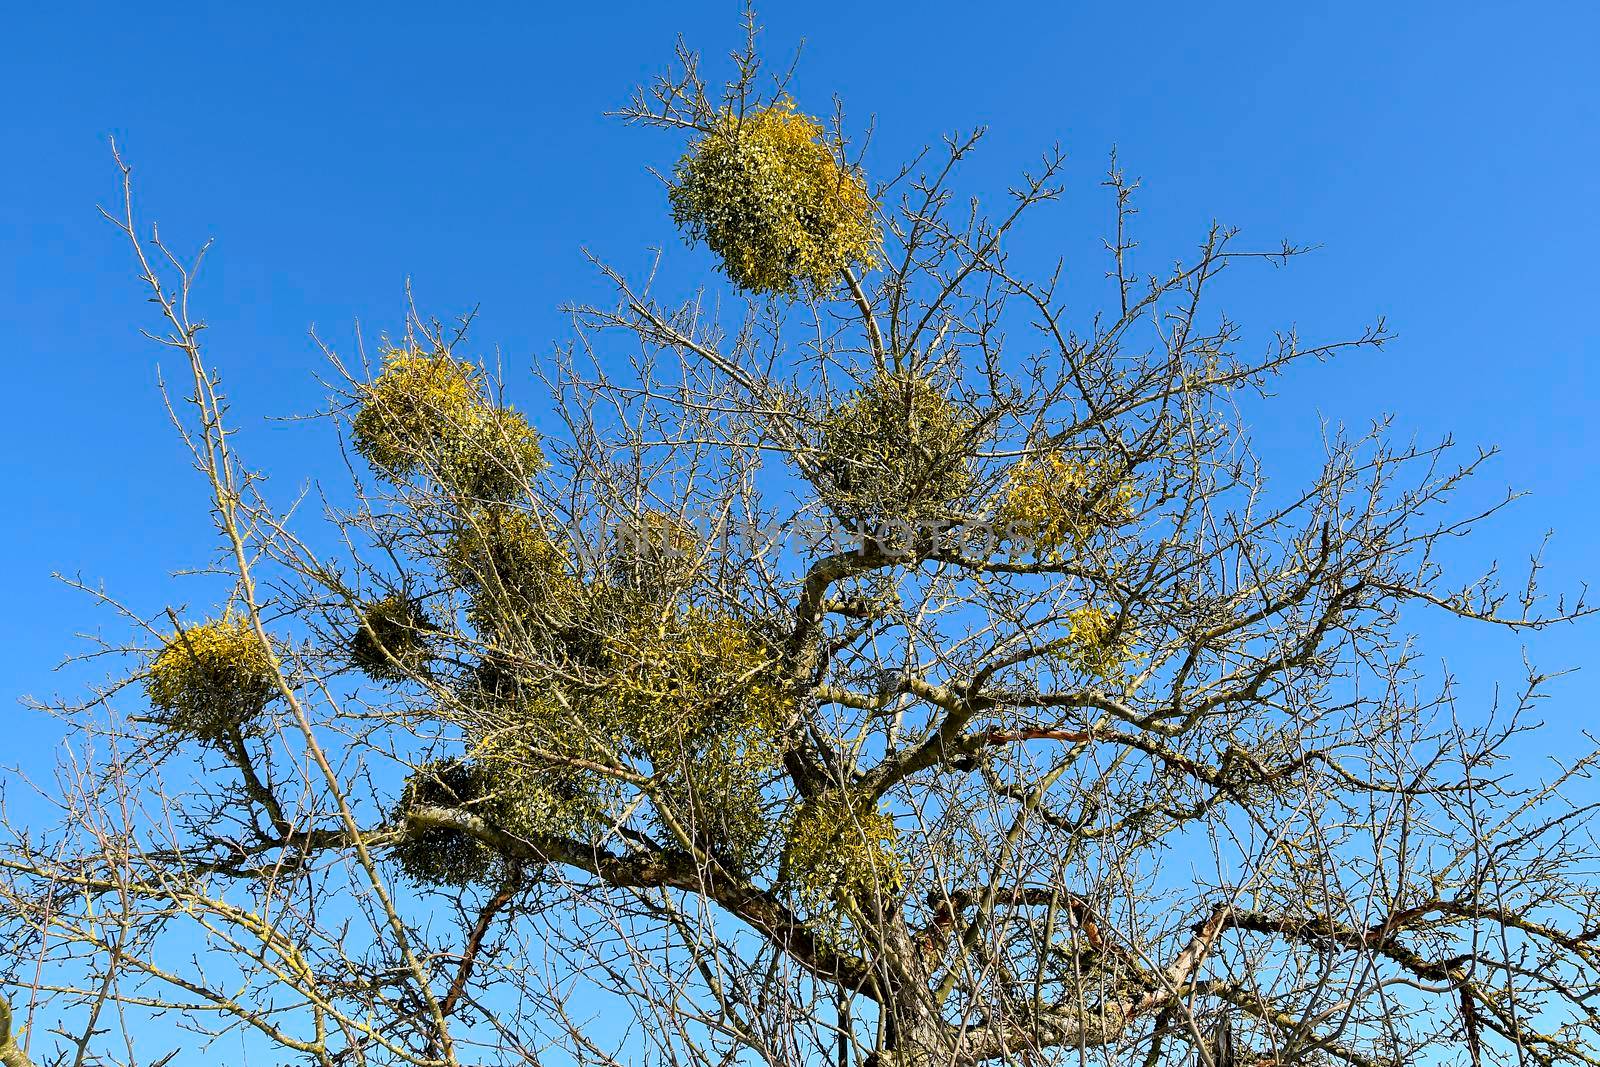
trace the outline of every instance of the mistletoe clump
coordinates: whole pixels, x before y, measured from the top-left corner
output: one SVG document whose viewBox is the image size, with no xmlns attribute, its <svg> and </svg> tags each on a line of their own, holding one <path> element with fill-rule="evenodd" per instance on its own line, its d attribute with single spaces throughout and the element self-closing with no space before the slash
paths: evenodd
<svg viewBox="0 0 1600 1067">
<path fill-rule="evenodd" d="M 546 527 L 536 516 L 517 507 L 492 506 L 472 509 L 463 518 L 445 546 L 443 571 L 469 595 L 468 618 L 482 635 L 505 634 L 518 630 L 546 630 L 555 626 L 568 614 L 577 589 L 566 554 L 552 539 Z"/>
<path fill-rule="evenodd" d="M 382 371 L 373 382 L 361 388 L 362 405 L 351 426 L 356 448 L 378 472 L 395 483 L 422 474 L 467 497 L 496 500 L 506 499 L 546 464 L 537 435 L 520 413 L 489 402 L 479 370 L 443 351 L 428 353 L 415 349 L 394 349 L 386 354 Z"/>
<path fill-rule="evenodd" d="M 782 758 L 769 733 L 745 729 L 709 734 L 698 739 L 693 746 L 665 756 L 657 767 L 654 798 L 656 821 L 668 834 L 685 833 L 693 844 L 706 850 L 733 870 L 748 875 L 757 869 L 768 854 L 775 830 L 765 814 L 768 803 L 765 793 Z"/>
<path fill-rule="evenodd" d="M 392 855 L 404 871 L 419 884 L 462 886 L 485 880 L 501 863 L 500 853 L 466 830 L 457 826 L 411 825 L 406 817 L 428 808 L 467 812 L 487 819 L 498 813 L 504 799 L 497 794 L 493 777 L 484 766 L 458 759 L 423 764 L 407 780 L 395 815 L 405 834 L 392 846 Z"/>
<path fill-rule="evenodd" d="M 402 870 L 420 885 L 457 886 L 505 880 L 525 867 L 526 856 L 510 856 L 472 831 L 463 815 L 478 821 L 494 833 L 513 840 L 536 845 L 539 837 L 581 835 L 593 828 L 599 810 L 589 785 L 576 773 L 552 773 L 550 767 L 529 760 L 508 735 L 480 744 L 476 759 L 450 759 L 423 764 L 408 778 L 392 820 L 402 832 L 390 851 Z"/>
<path fill-rule="evenodd" d="M 969 458 L 977 423 L 926 377 L 908 373 L 882 373 L 823 419 L 819 450 L 830 503 L 855 516 L 928 517 L 948 507 L 967 493 L 973 481 Z"/>
<path fill-rule="evenodd" d="M 612 532 L 611 565 L 613 579 L 620 587 L 649 596 L 658 595 L 683 586 L 692 580 L 699 566 L 704 547 L 699 532 L 686 520 L 655 509 L 644 509 L 619 523 Z"/>
<path fill-rule="evenodd" d="M 674 822 L 738 866 L 753 864 L 770 831 L 762 815 L 762 790 L 781 764 L 784 734 L 796 710 L 795 697 L 782 679 L 774 656 L 746 625 L 731 617 L 697 608 L 639 622 L 609 643 L 610 671 L 597 706 L 610 724 L 618 747 L 650 765 L 658 778 L 657 808 L 662 822 Z"/>
<path fill-rule="evenodd" d="M 510 802 L 497 813 L 500 827 L 517 836 L 552 835 L 585 840 L 602 825 L 616 791 L 615 783 L 592 769 L 611 762 L 611 756 L 593 730 L 574 722 L 570 708 L 557 701 L 537 700 L 520 703 L 488 729 L 481 731 L 472 746 L 473 760 L 491 774 Z"/>
<path fill-rule="evenodd" d="M 1119 614 L 1094 606 L 1083 606 L 1069 612 L 1067 616 L 1069 630 L 1062 658 L 1071 668 L 1084 674 L 1109 679 L 1120 673 L 1133 659 L 1133 633 L 1126 624 L 1119 626 Z"/>
<path fill-rule="evenodd" d="M 478 500 L 501 502 L 516 498 L 527 486 L 529 478 L 547 466 L 537 433 L 522 414 L 509 407 L 486 404 L 475 411 L 473 421 L 450 441 L 444 455 L 443 471 L 447 482 L 463 495 Z"/>
<path fill-rule="evenodd" d="M 779 676 L 774 656 L 746 625 L 730 616 L 692 607 L 661 618 L 644 618 L 611 642 L 612 674 L 606 688 L 619 723 L 646 758 L 668 757 L 693 746 L 696 739 L 712 732 L 724 734 L 745 732 L 772 737 L 785 727 L 794 710 L 794 698 Z M 751 754 L 750 759 L 770 760 L 770 754 Z"/>
<path fill-rule="evenodd" d="M 1009 473 L 1008 482 L 997 516 L 1011 535 L 1032 545 L 1041 555 L 1056 556 L 1068 545 L 1081 548 L 1098 531 L 1131 522 L 1137 491 L 1117 463 L 1095 455 L 1085 459 L 1054 451 L 1019 462 Z"/>
<path fill-rule="evenodd" d="M 551 834 L 579 840 L 604 823 L 625 777 L 649 774 L 651 810 L 662 833 L 688 847 L 704 849 L 739 871 L 756 869 L 774 832 L 764 814 L 764 791 L 781 765 L 784 733 L 795 711 L 795 700 L 781 679 L 775 659 L 749 628 L 730 617 L 697 608 L 663 614 L 617 614 L 596 624 L 611 627 L 581 663 L 543 664 L 490 656 L 463 711 L 471 759 L 431 766 L 415 774 L 398 811 L 402 819 L 420 807 L 474 814 L 495 829 L 520 838 Z M 396 857 L 417 880 L 450 885 L 481 880 L 504 868 L 502 857 L 467 829 L 436 817 L 410 820 L 415 829 L 397 848 Z M 551 642 L 561 644 L 565 630 L 550 631 Z"/>
<path fill-rule="evenodd" d="M 676 222 L 696 240 L 704 240 L 734 284 L 752 293 L 794 295 L 801 288 L 822 296 L 834 288 L 846 267 L 875 267 L 881 253 L 881 236 L 874 214 L 876 206 L 858 170 L 841 164 L 824 138 L 824 128 L 786 99 L 743 115 L 724 113 L 678 163 L 670 196 Z"/>
<path fill-rule="evenodd" d="M 243 617 L 225 617 L 173 633 L 153 660 L 146 677 L 147 694 L 159 722 L 174 734 L 211 742 L 221 741 L 254 724 L 278 689 L 278 678 L 271 652 L 262 642 L 251 622 Z"/>
<path fill-rule="evenodd" d="M 787 825 L 784 863 L 790 880 L 802 902 L 820 913 L 841 907 L 852 912 L 898 893 L 906 874 L 898 849 L 898 838 L 892 817 L 883 811 L 873 797 L 853 789 L 835 789 L 802 801 Z"/>
<path fill-rule="evenodd" d="M 481 387 L 476 369 L 442 352 L 426 353 L 413 349 L 391 349 L 385 356 L 382 371 L 371 384 L 363 388 L 363 404 L 352 425 L 356 448 L 381 474 L 400 479 L 417 471 L 439 442 L 458 432 L 458 428 L 470 422 L 481 399 Z"/>
<path fill-rule="evenodd" d="M 358 627 L 350 642 L 349 653 L 351 662 L 376 681 L 401 681 L 416 675 L 425 667 L 430 657 L 428 637 L 435 629 L 418 603 L 410 597 L 397 593 L 382 597 L 364 606 Z"/>
<path fill-rule="evenodd" d="M 21 1035 L 12 1035 L 12 1016 L 10 1007 L 4 996 L 0 996 L 0 1063 L 12 1067 L 31 1067 L 30 1062 L 17 1044 L 17 1040 Z"/>
</svg>

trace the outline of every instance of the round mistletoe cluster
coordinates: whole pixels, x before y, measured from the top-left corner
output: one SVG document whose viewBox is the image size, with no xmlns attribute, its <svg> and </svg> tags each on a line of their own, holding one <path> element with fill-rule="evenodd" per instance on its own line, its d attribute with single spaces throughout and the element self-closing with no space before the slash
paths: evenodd
<svg viewBox="0 0 1600 1067">
<path fill-rule="evenodd" d="M 259 718 L 268 702 L 278 691 L 278 678 L 271 654 L 247 618 L 226 617 L 181 630 L 170 636 L 152 662 L 146 676 L 147 695 L 159 721 L 172 733 L 214 743 L 250 726 Z"/>
<path fill-rule="evenodd" d="M 508 857 L 492 843 L 497 834 L 536 845 L 545 834 L 585 841 L 615 807 L 619 785 L 600 768 L 618 761 L 649 771 L 654 818 L 668 838 L 684 836 L 736 869 L 749 871 L 761 862 L 773 831 L 765 816 L 763 791 L 781 764 L 782 738 L 794 701 L 777 678 L 773 661 L 759 641 L 737 621 L 707 612 L 684 610 L 663 621 L 659 616 L 638 619 L 604 644 L 603 659 L 586 665 L 587 681 L 517 676 L 514 667 L 468 717 L 469 757 L 426 764 L 410 777 L 393 819 L 405 831 L 393 847 L 394 859 L 418 883 L 457 886 L 502 878 L 531 856 Z M 476 817 L 492 834 L 457 815 Z"/>
<path fill-rule="evenodd" d="M 1062 659 L 1073 669 L 1083 674 L 1109 679 L 1118 674 L 1132 661 L 1134 635 L 1131 628 L 1116 613 L 1094 606 L 1085 606 L 1070 611 L 1067 616 L 1069 631 Z"/>
<path fill-rule="evenodd" d="M 617 747 L 650 766 L 657 779 L 656 815 L 663 824 L 674 822 L 727 862 L 745 870 L 757 862 L 771 832 L 763 814 L 763 789 L 781 765 L 784 735 L 795 712 L 795 697 L 780 677 L 775 657 L 747 626 L 731 617 L 695 608 L 646 617 L 608 643 L 608 675 L 593 706 L 596 719 L 610 724 Z"/>
<path fill-rule="evenodd" d="M 786 100 L 740 115 L 726 113 L 690 149 L 677 166 L 670 197 L 675 219 L 696 240 L 704 240 L 735 284 L 752 293 L 793 295 L 801 289 L 823 296 L 836 287 L 844 268 L 876 266 L 881 252 L 881 236 L 874 214 L 876 206 L 860 173 L 838 162 L 821 125 Z"/>
<path fill-rule="evenodd" d="M 401 681 L 414 676 L 425 668 L 430 657 L 428 636 L 433 630 L 432 624 L 416 601 L 403 594 L 396 593 L 384 596 L 363 606 L 359 626 L 350 642 L 349 653 L 351 662 L 375 681 Z"/>
<path fill-rule="evenodd" d="M 498 853 L 465 830 L 454 826 L 428 826 L 421 828 L 408 826 L 403 837 L 393 845 L 392 854 L 406 873 L 418 883 L 432 885 L 467 885 L 483 879 L 500 862 Z M 402 823 L 410 813 L 427 807 L 469 811 L 478 815 L 488 815 L 495 795 L 492 779 L 481 767 L 462 760 L 447 760 L 422 765 L 407 779 L 395 816 Z"/>
<path fill-rule="evenodd" d="M 421 764 L 409 778 L 391 821 L 405 833 L 393 846 L 392 855 L 412 878 L 422 884 L 458 886 L 496 881 L 533 872 L 541 861 L 540 843 L 551 838 L 586 841 L 603 826 L 615 792 L 615 784 L 579 765 L 606 757 L 582 724 L 573 722 L 569 707 L 531 697 L 486 708 L 469 724 L 467 756 Z"/>
<path fill-rule="evenodd" d="M 819 448 L 826 495 L 831 504 L 854 517 L 890 516 L 920 518 L 932 517 L 966 495 L 972 484 L 970 461 L 976 422 L 927 378 L 912 373 L 880 373 L 822 420 Z"/>
<path fill-rule="evenodd" d="M 801 900 L 819 913 L 834 910 L 859 911 L 875 900 L 897 894 L 905 878 L 904 864 L 897 850 L 898 837 L 892 817 L 881 810 L 874 799 L 853 789 L 835 789 L 802 801 L 787 825 L 784 861 L 791 882 Z"/>
<path fill-rule="evenodd" d="M 392 349 L 385 355 L 383 369 L 375 380 L 361 388 L 361 407 L 351 425 L 356 448 L 382 476 L 396 482 L 420 476 L 443 485 L 457 493 L 475 499 L 502 500 L 517 496 L 529 477 L 546 466 L 537 435 L 519 412 L 490 403 L 479 370 L 442 351 L 426 352 L 416 349 Z"/>
<path fill-rule="evenodd" d="M 1117 462 L 1097 456 L 1080 458 L 1057 450 L 1024 460 L 1011 469 L 997 517 L 1012 536 L 1030 545 L 1043 556 L 1058 556 L 1066 546 L 1081 547 L 1099 531 L 1131 522 L 1137 493 Z"/>
<path fill-rule="evenodd" d="M 392 847 L 392 856 L 413 880 L 423 885 L 460 886 L 504 879 L 525 868 L 536 856 L 539 835 L 573 833 L 591 810 L 576 797 L 561 796 L 563 781 L 539 774 L 512 759 L 494 757 L 474 760 L 452 759 L 423 764 L 408 778 L 393 820 L 406 831 Z M 468 819 L 480 821 L 496 834 L 529 845 L 525 854 L 509 856 L 467 826 Z"/>
<path fill-rule="evenodd" d="M 619 584 L 648 593 L 666 593 L 687 583 L 695 575 L 703 549 L 701 536 L 691 523 L 678 517 L 653 509 L 645 509 L 617 524 L 612 533 L 611 563 L 614 578 Z"/>
<path fill-rule="evenodd" d="M 491 506 L 472 509 L 462 516 L 445 547 L 443 570 L 468 596 L 467 618 L 482 636 L 547 629 L 566 613 L 577 591 L 567 558 L 538 517 L 518 507 Z"/>
</svg>

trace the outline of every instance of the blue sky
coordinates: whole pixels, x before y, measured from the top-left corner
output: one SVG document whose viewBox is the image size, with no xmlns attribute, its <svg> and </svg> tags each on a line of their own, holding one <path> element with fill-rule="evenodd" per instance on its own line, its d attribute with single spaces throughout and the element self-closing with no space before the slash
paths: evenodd
<svg viewBox="0 0 1600 1067">
<path fill-rule="evenodd" d="M 322 398 L 311 326 L 347 351 L 357 320 L 370 332 L 400 326 L 408 277 L 424 309 L 444 317 L 480 304 L 475 352 L 500 349 L 513 376 L 569 334 L 559 304 L 601 292 L 580 249 L 638 268 L 659 245 L 687 285 L 708 265 L 678 239 L 650 166 L 670 167 L 679 143 L 602 117 L 666 59 L 675 32 L 714 55 L 737 41 L 736 3 L 697 4 L 249 6 L 30 5 L 10 12 L 1 54 L 0 309 L 8 350 L 0 554 L 12 607 L 0 623 L 0 720 L 21 722 L 0 747 L 46 744 L 58 729 L 10 700 L 75 685 L 49 672 L 81 632 L 113 620 L 49 575 L 77 571 L 148 612 L 174 597 L 167 572 L 204 561 L 194 549 L 206 528 L 198 488 L 155 392 L 157 351 L 136 332 L 154 323 L 116 234 L 94 212 L 117 195 L 107 136 L 115 135 L 135 167 L 143 208 L 178 248 L 218 239 L 198 295 L 251 459 L 275 472 L 282 493 L 329 467 L 326 432 L 261 420 L 315 410 Z M 1534 494 L 1464 555 L 1518 561 L 1552 527 L 1548 577 L 1559 586 L 1600 577 L 1595 369 L 1600 83 L 1591 70 L 1600 9 L 1584 3 L 1102 4 L 854 4 L 768 4 L 761 14 L 774 55 L 807 38 L 795 95 L 813 112 L 838 93 L 856 122 L 877 116 L 869 167 L 881 171 L 944 132 L 985 122 L 993 134 L 965 181 L 995 196 L 1045 146 L 1058 139 L 1072 152 L 1071 191 L 1024 239 L 1027 255 L 1061 256 L 1094 290 L 1108 202 L 1096 186 L 1111 147 L 1144 183 L 1139 221 L 1148 271 L 1190 250 L 1216 218 L 1263 246 L 1288 238 L 1322 248 L 1292 269 L 1251 268 L 1228 283 L 1226 306 L 1258 342 L 1289 324 L 1316 338 L 1354 333 L 1381 312 L 1400 337 L 1380 354 L 1296 371 L 1254 421 L 1271 469 L 1292 477 L 1316 462 L 1322 416 L 1359 426 L 1382 411 L 1396 414 L 1398 433 L 1505 449 L 1481 488 L 1490 497 L 1512 484 Z M 1464 672 L 1469 699 L 1482 703 L 1496 675 L 1516 682 L 1521 639 L 1421 620 L 1433 654 Z M 1594 658 L 1594 625 L 1532 638 L 1541 665 L 1578 667 Z M 1580 673 L 1544 708 L 1564 736 L 1587 723 L 1596 682 Z"/>
<path fill-rule="evenodd" d="M 559 304 L 599 292 L 582 247 L 635 268 L 659 245 L 686 285 L 706 271 L 705 258 L 682 247 L 648 166 L 670 166 L 679 144 L 602 116 L 663 62 L 676 32 L 715 55 L 737 41 L 737 7 L 732 2 L 694 5 L 342 5 L 338 10 L 34 5 L 11 12 L 0 77 L 8 107 L 0 121 L 0 311 L 10 352 L 0 555 L 13 608 L 0 623 L 0 693 L 44 695 L 75 684 L 49 672 L 79 632 L 111 620 L 49 574 L 78 572 L 150 612 L 174 597 L 167 572 L 197 563 L 198 488 L 155 394 L 157 351 L 136 333 L 153 322 L 116 235 L 94 212 L 117 193 L 106 138 L 115 134 L 135 166 L 143 208 L 178 248 L 218 239 L 198 295 L 251 458 L 276 473 L 282 493 L 328 467 L 326 432 L 261 421 L 318 407 L 312 326 L 347 351 L 358 320 L 370 332 L 400 325 L 407 277 L 425 308 L 444 317 L 481 304 L 476 351 L 499 347 L 514 374 L 568 334 Z M 1592 177 L 1600 162 L 1600 82 L 1588 70 L 1600 15 L 1590 4 L 1003 5 L 975 20 L 966 4 L 872 5 L 770 4 L 762 15 L 773 54 L 807 41 L 796 90 L 802 105 L 821 112 L 836 92 L 858 123 L 877 118 L 869 165 L 881 171 L 944 132 L 985 122 L 993 133 L 966 182 L 994 195 L 1044 146 L 1059 139 L 1073 153 L 1070 194 L 1023 238 L 1026 255 L 1061 255 L 1090 291 L 1102 268 L 1095 249 L 1109 206 L 1096 184 L 1114 144 L 1129 172 L 1142 176 L 1142 265 L 1155 271 L 1191 248 L 1213 218 L 1268 246 L 1285 237 L 1323 247 L 1291 270 L 1255 269 L 1229 282 L 1227 308 L 1259 338 L 1292 323 L 1314 338 L 1351 333 L 1382 312 L 1400 337 L 1380 355 L 1297 371 L 1253 421 L 1275 470 L 1292 477 L 1316 460 L 1320 416 L 1359 425 L 1382 410 L 1396 414 L 1398 432 L 1504 448 L 1482 492 L 1514 485 L 1534 495 L 1466 553 L 1516 560 L 1551 526 L 1550 578 L 1568 586 L 1596 575 L 1595 359 L 1600 337 L 1592 312 L 1600 231 Z M 1445 626 L 1429 648 L 1486 690 L 1498 669 L 1515 670 L 1519 639 Z M 1593 626 L 1539 636 L 1532 646 L 1541 664 L 1576 667 L 1591 658 Z M 1569 727 L 1587 722 L 1591 682 L 1576 677 L 1547 710 Z M 22 746 L 50 740 L 56 727 L 12 704 Z"/>
</svg>

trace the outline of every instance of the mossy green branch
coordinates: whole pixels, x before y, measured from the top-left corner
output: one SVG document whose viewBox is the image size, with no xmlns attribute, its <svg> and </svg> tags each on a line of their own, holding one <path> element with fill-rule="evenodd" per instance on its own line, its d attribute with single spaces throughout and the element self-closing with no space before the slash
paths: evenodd
<svg viewBox="0 0 1600 1067">
<path fill-rule="evenodd" d="M 0 1064 L 4 1067 L 33 1067 L 32 1062 L 16 1043 L 12 1030 L 12 1018 L 9 1005 L 4 997 L 0 995 Z"/>
</svg>

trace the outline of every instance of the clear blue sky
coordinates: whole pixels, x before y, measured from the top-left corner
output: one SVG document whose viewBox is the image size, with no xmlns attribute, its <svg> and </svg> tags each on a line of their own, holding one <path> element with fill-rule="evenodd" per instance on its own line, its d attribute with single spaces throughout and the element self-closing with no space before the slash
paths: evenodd
<svg viewBox="0 0 1600 1067">
<path fill-rule="evenodd" d="M 155 350 L 136 331 L 153 323 L 115 233 L 94 212 L 117 193 L 106 138 L 114 133 L 135 165 L 144 208 L 179 248 L 218 238 L 199 296 L 252 458 L 276 471 L 282 492 L 326 467 L 324 433 L 259 422 L 319 405 L 311 325 L 347 349 L 356 319 L 372 330 L 399 326 L 408 276 L 426 310 L 446 316 L 481 303 L 478 352 L 499 345 L 514 372 L 568 335 L 558 304 L 598 292 L 581 246 L 636 267 L 657 244 L 690 279 L 706 262 L 682 248 L 647 165 L 670 166 L 678 143 L 601 117 L 664 61 L 675 32 L 715 54 L 737 40 L 737 5 L 628 4 L 312 5 L 15 5 L 0 50 L 0 315 L 7 349 L 0 549 L 10 610 L 0 614 L 0 719 L 20 719 L 0 746 L 46 741 L 56 729 L 8 700 L 57 688 L 50 666 L 105 615 L 50 580 L 51 570 L 79 571 L 148 612 L 169 599 L 168 570 L 197 563 L 198 489 L 155 395 Z M 1589 417 L 1599 394 L 1600 325 L 1594 313 L 1600 249 L 1600 81 L 1592 72 L 1600 9 L 1589 3 L 1094 4 L 824 3 L 766 5 L 767 45 L 776 54 L 807 38 L 796 95 L 812 111 L 839 93 L 856 120 L 878 117 L 870 164 L 880 170 L 947 130 L 987 122 L 994 135 L 966 180 L 996 194 L 1042 147 L 1059 138 L 1073 154 L 1071 196 L 1027 238 L 1030 254 L 1060 251 L 1077 277 L 1097 279 L 1096 237 L 1108 211 L 1097 182 L 1111 146 L 1145 182 L 1140 220 L 1149 270 L 1190 249 L 1214 217 L 1268 246 L 1285 237 L 1324 248 L 1287 272 L 1263 267 L 1231 281 L 1227 306 L 1259 342 L 1268 330 L 1297 323 L 1309 337 L 1351 333 L 1382 312 L 1400 337 L 1380 355 L 1296 372 L 1258 426 L 1270 462 L 1284 474 L 1302 473 L 1316 457 L 1319 415 L 1359 424 L 1380 411 L 1396 412 L 1400 432 L 1505 448 L 1483 491 L 1517 485 L 1535 495 L 1472 551 L 1517 560 L 1548 526 L 1558 530 L 1548 573 L 1558 583 L 1600 577 L 1600 434 Z M 1496 669 L 1516 670 L 1517 639 L 1428 624 L 1434 653 L 1466 671 L 1480 699 Z M 1542 664 L 1573 667 L 1593 660 L 1594 626 L 1534 639 Z M 1545 709 L 1570 727 L 1588 723 L 1595 681 L 1579 676 Z"/>
</svg>

